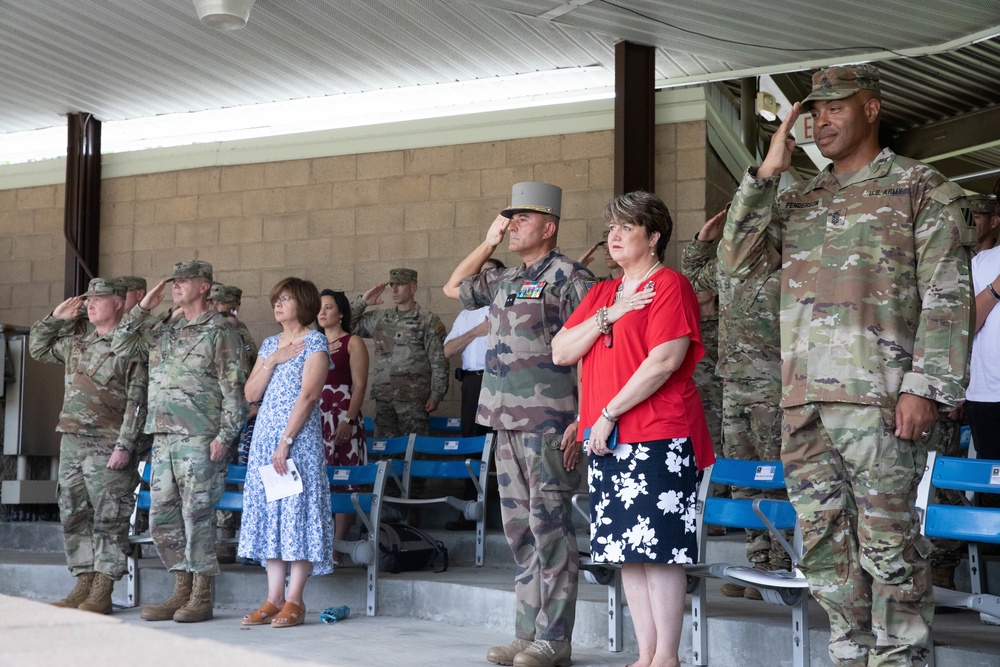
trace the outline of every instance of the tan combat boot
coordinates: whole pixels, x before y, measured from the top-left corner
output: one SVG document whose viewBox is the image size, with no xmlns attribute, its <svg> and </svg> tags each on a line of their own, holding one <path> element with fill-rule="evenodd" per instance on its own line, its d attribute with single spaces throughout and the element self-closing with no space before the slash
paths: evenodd
<svg viewBox="0 0 1000 667">
<path fill-rule="evenodd" d="M 143 620 L 152 621 L 161 621 L 172 620 L 175 612 L 186 604 L 191 596 L 193 572 L 175 572 L 175 584 L 172 596 L 159 605 L 148 605 L 143 608 L 140 615 Z"/>
<path fill-rule="evenodd" d="M 78 609 L 82 610 L 106 615 L 111 613 L 112 609 L 112 593 L 115 581 L 103 574 L 98 574 L 94 579 L 90 593 L 86 601 L 79 605 Z"/>
<path fill-rule="evenodd" d="M 494 646 L 489 649 L 487 655 L 487 660 L 492 663 L 496 664 L 509 666 L 513 664 L 514 657 L 519 653 L 525 650 L 533 644 L 532 640 L 520 639 L 516 639 L 504 646 Z"/>
<path fill-rule="evenodd" d="M 213 618 L 212 582 L 214 577 L 197 574 L 194 574 L 191 595 L 187 603 L 173 614 L 173 621 L 178 622 L 201 622 Z"/>
<path fill-rule="evenodd" d="M 49 603 L 53 606 L 67 608 L 76 608 L 85 601 L 86 601 L 90 593 L 96 573 L 97 572 L 85 572 L 76 576 L 75 588 L 63 599 L 57 602 Z"/>
<path fill-rule="evenodd" d="M 570 642 L 554 640 L 550 641 L 536 639 L 529 647 L 515 656 L 513 663 L 514 667 L 569 667 L 572 663 Z"/>
</svg>

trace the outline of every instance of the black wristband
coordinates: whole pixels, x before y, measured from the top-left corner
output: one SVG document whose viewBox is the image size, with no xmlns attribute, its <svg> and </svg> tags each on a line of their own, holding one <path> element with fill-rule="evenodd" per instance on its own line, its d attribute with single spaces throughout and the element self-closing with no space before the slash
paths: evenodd
<svg viewBox="0 0 1000 667">
<path fill-rule="evenodd" d="M 987 287 L 991 294 L 994 298 L 995 300 L 1000 301 L 1000 296 L 993 286 L 992 283 L 988 283 Z"/>
</svg>

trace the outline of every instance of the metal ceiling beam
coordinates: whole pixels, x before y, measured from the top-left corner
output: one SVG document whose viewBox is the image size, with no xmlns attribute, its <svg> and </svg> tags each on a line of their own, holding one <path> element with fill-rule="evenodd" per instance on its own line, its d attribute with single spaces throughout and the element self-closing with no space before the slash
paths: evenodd
<svg viewBox="0 0 1000 667">
<path fill-rule="evenodd" d="M 995 106 L 975 111 L 943 121 L 929 124 L 899 134 L 890 141 L 889 146 L 898 154 L 924 161 L 934 161 L 971 152 L 1000 144 L 1000 104 Z"/>
<path fill-rule="evenodd" d="M 984 169 L 982 161 L 974 161 L 962 156 L 956 156 L 933 162 L 933 166 L 950 179 L 956 180 L 961 186 L 967 190 L 984 194 L 992 192 L 994 184 L 998 178 L 997 169 Z"/>
</svg>

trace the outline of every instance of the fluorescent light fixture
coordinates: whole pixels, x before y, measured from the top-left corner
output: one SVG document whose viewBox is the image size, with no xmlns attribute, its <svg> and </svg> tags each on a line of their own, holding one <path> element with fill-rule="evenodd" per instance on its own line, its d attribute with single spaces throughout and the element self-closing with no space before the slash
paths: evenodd
<svg viewBox="0 0 1000 667">
<path fill-rule="evenodd" d="M 255 0 L 192 0 L 200 21 L 207 27 L 223 30 L 234 30 L 243 28 L 246 24 L 251 10 L 255 4 Z"/>
<path fill-rule="evenodd" d="M 112 153 L 264 137 L 448 116 L 610 98 L 614 96 L 613 74 L 600 66 L 589 66 L 449 83 L 322 97 L 117 121 L 107 121 L 102 123 L 102 153 Z M 0 135 L 0 164 L 25 162 L 64 156 L 66 152 L 66 127 L 59 127 Z"/>
</svg>

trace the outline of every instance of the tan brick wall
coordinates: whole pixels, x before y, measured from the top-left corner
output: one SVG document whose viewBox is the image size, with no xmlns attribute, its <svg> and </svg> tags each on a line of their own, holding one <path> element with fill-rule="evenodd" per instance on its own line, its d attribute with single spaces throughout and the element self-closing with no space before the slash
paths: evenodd
<svg viewBox="0 0 1000 667">
<path fill-rule="evenodd" d="M 545 179 L 564 188 L 560 248 L 576 258 L 603 235 L 602 211 L 613 192 L 613 131 L 585 133 L 236 166 L 213 167 L 104 180 L 102 189 L 101 274 L 138 274 L 154 282 L 180 260 L 195 257 L 213 262 L 217 279 L 245 290 L 241 315 L 258 341 L 277 332 L 266 297 L 272 285 L 288 274 L 315 280 L 318 287 L 344 289 L 351 297 L 384 280 L 392 267 L 407 266 L 420 272 L 419 302 L 439 314 L 449 327 L 460 305 L 442 296 L 441 287 L 458 261 L 479 242 L 496 213 L 507 203 L 513 182 Z M 63 187 L 52 186 L 0 192 L 0 321 L 26 325 L 48 312 L 62 297 L 64 246 L 62 239 Z M 707 163 L 704 121 L 658 126 L 656 145 L 656 191 L 667 202 L 675 222 L 674 238 L 668 250 L 668 263 L 677 266 L 677 243 L 690 238 L 705 220 Z M 440 414 L 458 414 L 458 394 L 453 389 Z M 516 259 L 504 250 L 497 255 L 510 265 Z"/>
</svg>

